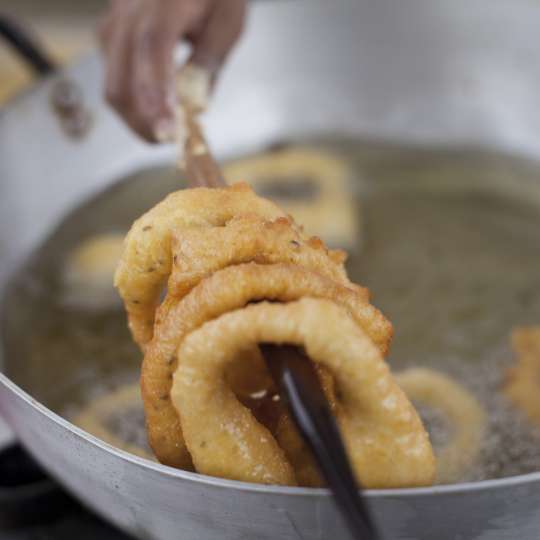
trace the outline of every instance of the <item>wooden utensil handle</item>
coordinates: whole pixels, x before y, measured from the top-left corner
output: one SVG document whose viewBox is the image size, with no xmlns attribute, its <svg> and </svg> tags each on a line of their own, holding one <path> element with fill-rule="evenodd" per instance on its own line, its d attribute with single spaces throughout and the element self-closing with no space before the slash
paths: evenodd
<svg viewBox="0 0 540 540">
<path fill-rule="evenodd" d="M 194 113 L 186 108 L 186 125 L 188 132 L 185 150 L 186 170 L 188 183 L 190 187 L 225 187 L 226 183 L 219 167 L 210 152 L 209 148 L 196 117 Z"/>
</svg>

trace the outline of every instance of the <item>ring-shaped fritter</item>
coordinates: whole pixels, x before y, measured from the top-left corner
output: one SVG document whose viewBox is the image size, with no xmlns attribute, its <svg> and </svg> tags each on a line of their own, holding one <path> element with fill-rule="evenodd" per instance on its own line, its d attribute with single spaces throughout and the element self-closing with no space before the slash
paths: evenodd
<svg viewBox="0 0 540 540">
<path fill-rule="evenodd" d="M 223 268 L 247 262 L 255 262 L 266 264 L 285 262 L 317 270 L 322 274 L 355 290 L 367 300 L 369 296 L 367 289 L 352 283 L 348 278 L 343 264 L 346 258 L 344 252 L 328 250 L 322 241 L 315 237 L 307 238 L 290 218 L 279 218 L 275 220 L 266 220 L 255 214 L 244 214 L 231 219 L 225 226 L 209 229 L 198 227 L 179 229 L 173 233 L 173 254 L 174 268 L 168 283 L 168 293 L 179 299 L 202 279 Z"/>
<path fill-rule="evenodd" d="M 394 374 L 394 378 L 412 402 L 433 408 L 439 411 L 450 425 L 451 433 L 449 442 L 439 450 L 435 449 L 437 464 L 436 482 L 443 484 L 462 480 L 464 474 L 474 463 L 480 451 L 486 430 L 487 416 L 483 408 L 475 397 L 459 383 L 450 377 L 435 370 L 424 368 L 411 368 Z"/>
<path fill-rule="evenodd" d="M 351 177 L 358 181 L 358 171 L 353 170 L 350 162 L 338 153 L 321 149 L 314 146 L 288 145 L 282 148 L 271 150 L 228 163 L 224 167 L 224 173 L 227 179 L 242 178 L 249 182 L 256 192 L 275 201 L 299 223 L 303 225 L 308 233 L 320 236 L 328 245 L 355 250 L 359 248 L 362 242 L 361 226 L 361 213 L 356 199 L 351 196 Z"/>
<path fill-rule="evenodd" d="M 134 339 L 143 350 L 152 337 L 155 314 L 164 285 L 172 270 L 172 250 L 171 241 L 173 231 L 189 227 L 217 227 L 222 226 L 239 214 L 254 213 L 265 219 L 271 220 L 286 216 L 275 204 L 254 194 L 247 184 L 236 184 L 228 188 L 222 189 L 199 188 L 179 191 L 171 194 L 141 217 L 135 221 L 125 240 L 124 250 L 115 277 L 115 285 L 123 298 L 128 315 L 128 321 Z"/>
<path fill-rule="evenodd" d="M 391 376 L 390 371 L 380 352 L 361 328 L 343 308 L 328 300 L 306 298 L 287 304 L 261 302 L 221 316 L 190 333 L 182 343 L 178 351 L 179 365 L 174 375 L 171 397 L 180 417 L 185 440 L 197 471 L 214 476 L 259 483 L 292 485 L 296 483 L 294 469 L 268 429 L 257 422 L 251 412 L 240 403 L 227 383 L 225 374 L 228 365 L 234 362 L 239 351 L 249 349 L 262 342 L 291 344 L 304 347 L 311 361 L 326 367 L 334 378 L 336 391 L 336 416 L 356 476 L 365 487 L 393 487 L 430 485 L 435 472 L 435 464 L 429 439 L 415 410 Z"/>
<path fill-rule="evenodd" d="M 62 283 L 62 303 L 70 307 L 94 310 L 113 309 L 121 306 L 121 299 L 113 286 L 113 278 L 114 274 L 122 253 L 125 233 L 115 232 L 101 233 L 82 241 L 70 253 L 63 268 Z"/>
<path fill-rule="evenodd" d="M 312 270 L 291 264 L 275 264 L 265 265 L 248 263 L 223 269 L 202 281 L 181 300 L 171 306 L 166 317 L 160 319 L 155 328 L 155 336 L 147 349 L 143 364 L 141 382 L 150 444 L 161 462 L 172 466 L 185 468 L 190 466 L 189 454 L 184 444 L 179 418 L 169 398 L 172 374 L 176 368 L 176 353 L 184 338 L 208 321 L 240 308 L 253 301 L 268 300 L 283 302 L 298 300 L 303 297 L 326 298 L 342 306 L 384 354 L 387 350 L 392 336 L 392 326 L 384 316 L 368 302 L 360 287 L 350 289 Z M 244 372 L 250 376 L 253 389 L 260 387 L 265 379 L 266 370 L 256 348 L 252 349 L 236 361 L 236 381 Z M 242 384 L 232 382 L 233 387 L 236 392 Z"/>
<path fill-rule="evenodd" d="M 514 329 L 512 336 L 512 344 L 517 357 L 517 363 L 508 370 L 503 390 L 506 396 L 533 422 L 540 425 L 540 327 L 523 327 Z"/>
</svg>

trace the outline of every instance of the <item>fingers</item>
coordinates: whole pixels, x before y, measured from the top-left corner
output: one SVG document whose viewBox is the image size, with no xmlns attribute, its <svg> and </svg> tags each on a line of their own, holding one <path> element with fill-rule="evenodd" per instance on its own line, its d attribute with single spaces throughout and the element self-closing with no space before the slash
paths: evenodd
<svg viewBox="0 0 540 540">
<path fill-rule="evenodd" d="M 109 14 L 100 27 L 100 35 L 106 59 L 106 74 L 105 95 L 109 103 L 132 129 L 147 141 L 154 142 L 157 123 L 171 117 L 171 113 L 167 98 L 167 94 L 171 85 L 173 65 L 173 51 L 177 40 L 191 23 L 190 12 L 182 9 L 185 3 L 171 0 L 136 0 L 124 1 L 116 0 L 112 5 Z"/>
<path fill-rule="evenodd" d="M 100 28 L 100 37 L 104 54 L 106 58 L 105 85 L 105 95 L 107 102 L 121 114 L 130 127 L 136 131 L 140 130 L 135 116 L 130 114 L 131 94 L 130 90 L 131 50 L 132 37 L 131 29 L 135 16 L 135 11 L 113 9 L 110 14 L 103 22 Z"/>
<path fill-rule="evenodd" d="M 131 72 L 131 80 L 132 110 L 137 117 L 141 127 L 139 131 L 146 139 L 153 140 L 157 129 L 160 123 L 169 122 L 172 118 L 172 98 L 174 69 L 173 54 L 177 40 L 183 35 L 191 21 L 188 13 L 183 13 L 179 9 L 177 13 L 170 13 L 164 10 L 154 8 L 147 14 L 139 19 L 137 26 L 134 31 Z"/>
<path fill-rule="evenodd" d="M 241 34 L 243 29 L 246 11 L 246 0 L 218 0 L 213 6 L 204 25 L 190 36 L 193 43 L 193 51 L 191 61 L 207 69 L 215 75 L 218 71 Z"/>
<path fill-rule="evenodd" d="M 156 141 L 156 131 L 169 131 L 173 116 L 171 111 L 174 72 L 173 53 L 177 41 L 182 38 L 189 38 L 194 44 L 193 61 L 214 72 L 221 65 L 241 32 L 245 10 L 245 0 L 113 0 L 109 12 L 100 26 L 99 34 L 106 61 L 106 99 L 119 113 L 130 127 L 148 141 Z M 160 129 L 166 123 L 166 129 Z"/>
</svg>

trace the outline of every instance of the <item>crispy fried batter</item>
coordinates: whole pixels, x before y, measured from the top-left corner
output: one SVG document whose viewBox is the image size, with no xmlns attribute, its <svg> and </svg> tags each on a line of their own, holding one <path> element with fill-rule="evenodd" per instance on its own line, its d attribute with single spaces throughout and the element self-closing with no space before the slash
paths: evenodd
<svg viewBox="0 0 540 540">
<path fill-rule="evenodd" d="M 441 412 L 450 425 L 452 432 L 450 442 L 436 452 L 437 464 L 437 474 L 436 478 L 438 483 L 449 483 L 457 481 L 463 477 L 463 473 L 473 464 L 478 455 L 486 429 L 487 416 L 483 408 L 473 395 L 460 384 L 453 379 L 446 375 L 431 369 L 421 368 L 411 368 L 394 375 L 395 379 L 411 401 L 431 407 Z"/>
<path fill-rule="evenodd" d="M 379 351 L 359 325 L 354 322 L 345 309 L 328 300 L 305 299 L 287 304 L 261 303 L 228 313 L 190 333 L 182 343 L 178 352 L 179 364 L 174 376 L 171 398 L 180 416 L 186 443 L 198 471 L 206 474 L 253 482 L 293 485 L 296 480 L 293 468 L 269 431 L 255 420 L 251 412 L 241 405 L 226 382 L 225 372 L 228 365 L 235 361 L 237 352 L 248 349 L 261 342 L 286 343 L 303 346 L 312 360 L 325 366 L 334 377 L 338 399 L 336 414 L 355 473 L 365 487 L 391 487 L 429 485 L 433 479 L 435 464 L 428 437 L 415 410 L 392 378 L 390 372 Z"/>
<path fill-rule="evenodd" d="M 126 237 L 124 251 L 115 276 L 115 283 L 124 301 L 128 315 L 130 329 L 135 340 L 143 350 L 152 337 L 155 313 L 163 288 L 172 268 L 171 238 L 173 231 L 189 227 L 218 227 L 224 225 L 237 215 L 245 213 L 255 213 L 265 219 L 274 219 L 285 216 L 279 208 L 269 201 L 256 196 L 247 184 L 235 184 L 229 188 L 223 189 L 200 188 L 180 191 L 171 194 L 136 221 Z"/>
<path fill-rule="evenodd" d="M 508 370 L 503 390 L 506 396 L 519 408 L 526 414 L 528 418 L 536 424 L 540 424 L 540 327 L 523 327 L 514 329 L 512 336 L 512 344 L 518 359 L 517 364 Z"/>
<path fill-rule="evenodd" d="M 318 467 L 313 457 L 313 455 L 304 442 L 292 420 L 288 411 L 284 410 L 280 416 L 279 420 L 275 433 L 275 437 L 279 445 L 283 450 L 289 462 L 293 465 L 298 485 L 309 487 L 319 487 L 324 486 L 324 482 L 319 472 Z"/>
<path fill-rule="evenodd" d="M 168 284 L 168 290 L 174 297 L 181 297 L 202 279 L 225 267 L 252 261 L 263 264 L 281 263 L 286 262 L 313 269 L 334 280 L 356 290 L 368 300 L 368 293 L 366 289 L 353 284 L 348 279 L 343 264 L 345 257 L 342 251 L 329 251 L 318 239 L 305 237 L 290 218 L 280 218 L 272 221 L 266 220 L 254 214 L 248 214 L 235 217 L 224 226 L 214 228 L 210 235 L 207 229 L 196 228 L 177 230 L 173 236 L 174 269 Z"/>
<path fill-rule="evenodd" d="M 257 345 L 260 341 L 285 342 L 305 346 L 319 373 L 323 387 L 342 430 L 357 475 L 366 487 L 425 485 L 431 483 L 435 466 L 429 439 L 413 407 L 393 381 L 384 360 L 392 334 L 391 324 L 370 304 L 367 290 L 350 282 L 344 269 L 345 253 L 328 250 L 319 238 L 307 238 L 298 226 L 271 203 L 255 196 L 246 185 L 225 189 L 194 189 L 173 194 L 136 222 L 126 240 L 124 253 L 115 279 L 125 303 L 132 333 L 145 353 L 141 381 L 150 444 L 159 460 L 166 464 L 224 477 L 264 483 L 321 485 L 321 479 L 313 461 L 283 407 L 275 398 L 275 387 Z M 159 307 L 159 298 L 167 280 L 167 294 Z"/>
<path fill-rule="evenodd" d="M 249 182 L 256 192 L 275 201 L 311 234 L 319 235 L 329 246 L 337 246 L 353 250 L 358 249 L 362 243 L 361 214 L 356 201 L 351 198 L 349 182 L 352 175 L 350 164 L 337 153 L 325 151 L 315 147 L 291 145 L 280 149 L 275 149 L 229 163 L 224 167 L 224 173 L 227 178 L 240 178 Z"/>
<path fill-rule="evenodd" d="M 183 441 L 178 417 L 168 398 L 171 385 L 171 376 L 176 367 L 175 354 L 185 336 L 203 324 L 229 311 L 241 308 L 250 302 L 262 300 L 289 302 L 306 296 L 329 299 L 344 307 L 384 354 L 388 348 L 392 333 L 391 325 L 378 310 L 368 303 L 361 289 L 357 288 L 351 289 L 319 274 L 296 265 L 288 264 L 260 265 L 251 263 L 226 268 L 217 272 L 203 281 L 169 310 L 168 315 L 156 324 L 155 335 L 146 352 L 142 373 L 142 392 L 145 405 L 150 443 L 160 461 L 173 466 L 185 467 L 189 459 Z M 261 388 L 265 371 L 264 364 L 257 351 L 252 348 L 249 354 L 244 354 L 251 368 L 243 370 L 241 359 L 237 361 L 237 372 L 250 374 L 253 392 Z M 236 377 L 235 392 L 242 385 Z"/>
</svg>

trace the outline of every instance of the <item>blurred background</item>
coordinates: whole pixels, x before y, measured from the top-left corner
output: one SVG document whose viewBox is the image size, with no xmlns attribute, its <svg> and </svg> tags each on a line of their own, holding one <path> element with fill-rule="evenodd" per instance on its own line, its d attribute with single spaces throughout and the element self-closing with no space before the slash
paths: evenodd
<svg viewBox="0 0 540 540">
<path fill-rule="evenodd" d="M 0 0 L 0 13 L 5 13 L 15 17 L 32 31 L 37 39 L 41 41 L 51 53 L 57 61 L 63 63 L 68 62 L 91 48 L 94 43 L 95 29 L 100 16 L 108 2 L 107 0 Z M 31 72 L 3 42 L 0 45 L 0 108 L 21 90 L 31 84 L 32 78 Z M 0 447 L 9 436 L 0 419 Z"/>
<path fill-rule="evenodd" d="M 60 62 L 68 62 L 91 48 L 94 41 L 96 25 L 104 8 L 108 4 L 107 0 L 0 0 L 0 11 L 16 17 L 23 23 L 27 24 L 36 35 L 47 47 L 56 60 Z M 30 83 L 31 77 L 29 70 L 2 44 L 0 48 L 0 107 L 19 91 Z"/>
</svg>

